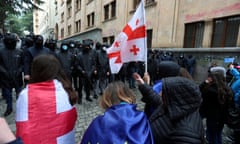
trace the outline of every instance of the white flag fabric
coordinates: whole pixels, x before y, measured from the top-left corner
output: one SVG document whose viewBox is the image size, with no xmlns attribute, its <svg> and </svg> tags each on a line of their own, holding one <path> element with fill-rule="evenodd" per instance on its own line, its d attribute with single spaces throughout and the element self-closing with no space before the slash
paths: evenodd
<svg viewBox="0 0 240 144">
<path fill-rule="evenodd" d="M 111 47 L 107 49 L 108 56 L 109 58 L 109 62 L 112 74 L 113 73 L 118 73 L 124 63 L 132 61 L 145 61 L 146 57 L 146 49 L 147 51 L 146 44 L 146 28 L 145 17 L 144 0 L 141 0 L 141 1 L 138 7 L 133 16 L 126 26 L 124 27 L 122 31 L 116 38 L 114 42 Z"/>
<path fill-rule="evenodd" d="M 42 144 L 75 144 L 75 123 L 77 119 L 77 112 L 75 107 L 70 104 L 68 95 L 64 89 L 61 83 L 57 80 L 50 81 L 30 84 L 20 93 L 16 103 L 16 136 L 22 138 L 24 144 L 31 144 L 35 143 Z"/>
</svg>

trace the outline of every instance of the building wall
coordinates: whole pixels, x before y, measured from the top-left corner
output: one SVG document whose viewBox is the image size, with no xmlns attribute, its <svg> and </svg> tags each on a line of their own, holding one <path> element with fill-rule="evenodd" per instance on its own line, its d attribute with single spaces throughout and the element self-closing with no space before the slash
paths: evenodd
<svg viewBox="0 0 240 144">
<path fill-rule="evenodd" d="M 103 37 L 116 36 L 121 32 L 123 28 L 127 23 L 127 22 L 129 19 L 129 10 L 128 10 L 130 6 L 126 0 L 121 0 L 123 1 L 118 0 L 116 1 L 117 5 L 116 12 L 116 17 L 113 19 L 106 21 L 104 21 L 104 13 L 103 9 L 104 5 L 105 5 L 111 2 L 113 0 L 107 0 L 102 3 L 102 12 L 101 10 L 102 15 L 101 19 L 102 23 L 101 25 L 102 31 L 102 35 Z"/>
<path fill-rule="evenodd" d="M 211 43 L 211 39 L 213 28 L 213 19 L 218 18 L 236 15 L 240 15 L 240 0 L 210 0 L 206 1 L 198 0 L 155 0 L 155 2 L 145 6 L 147 29 L 153 31 L 152 36 L 152 48 L 179 48 L 183 47 L 184 41 L 185 24 L 195 22 L 203 21 L 205 22 L 203 42 L 203 47 L 210 47 Z M 75 8 L 76 0 L 57 0 L 57 15 L 55 16 L 54 23 L 55 29 L 54 33 L 58 33 L 58 40 L 71 39 L 76 39 L 76 37 L 81 37 L 80 42 L 86 35 L 86 33 L 91 32 L 87 35 L 89 39 L 89 37 L 93 36 L 93 40 L 98 41 L 103 37 L 117 36 L 121 32 L 123 28 L 131 18 L 135 10 L 133 5 L 133 1 L 127 0 L 116 0 L 116 17 L 106 21 L 104 21 L 104 5 L 108 4 L 114 0 L 81 0 L 81 9 L 77 11 Z M 95 23 L 93 27 L 87 27 L 87 15 L 95 11 Z M 72 17 L 67 18 L 67 1 L 70 1 L 72 6 Z M 81 20 L 81 31 L 76 33 L 75 29 L 75 23 L 77 20 Z M 68 27 L 70 24 L 72 27 L 71 34 L 68 35 Z M 238 39 L 237 46 L 240 46 L 240 34 L 238 34 Z M 100 29 L 101 33 L 97 30 L 96 37 L 92 32 L 96 30 L 96 29 Z M 61 15 L 64 11 L 64 21 L 61 21 Z M 64 37 L 61 37 L 61 29 L 64 29 Z M 45 27 L 42 24 L 41 27 Z"/>
<path fill-rule="evenodd" d="M 34 11 L 33 15 L 34 33 L 35 34 L 39 34 L 43 35 L 44 39 L 48 39 L 53 37 L 54 33 L 55 21 L 57 20 L 55 16 L 55 7 L 54 0 L 48 1 L 49 0 L 44 0 L 44 4 L 43 4 L 39 7 L 43 10 L 40 10 Z"/>
<path fill-rule="evenodd" d="M 239 15 L 240 13 L 240 1 L 238 0 L 210 0 L 202 2 L 201 0 L 187 0 L 185 1 L 181 1 L 180 5 L 181 9 L 179 12 L 179 25 L 178 29 L 183 37 L 184 33 L 184 25 L 185 23 L 189 23 L 203 21 L 205 22 L 206 26 L 205 26 L 203 46 L 206 47 L 210 47 L 210 43 L 209 40 L 211 40 L 211 36 L 213 27 L 213 20 L 217 18 L 221 18 L 230 16 Z M 240 40 L 239 42 L 240 36 L 240 32 L 238 35 L 238 39 L 237 46 L 240 46 Z M 182 43 L 179 45 L 183 45 Z"/>
</svg>

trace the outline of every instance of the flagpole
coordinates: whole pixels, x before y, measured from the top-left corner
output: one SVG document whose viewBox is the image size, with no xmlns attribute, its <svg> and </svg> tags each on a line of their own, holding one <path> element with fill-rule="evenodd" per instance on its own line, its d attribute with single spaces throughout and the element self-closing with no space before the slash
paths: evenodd
<svg viewBox="0 0 240 144">
<path fill-rule="evenodd" d="M 147 37 L 148 36 L 146 36 L 145 40 L 144 41 L 144 45 L 145 49 L 144 47 L 145 53 L 145 72 L 147 72 L 147 65 L 148 67 L 147 62 L 148 59 L 147 58 L 148 53 L 147 46 Z M 143 11 L 144 16 L 143 16 L 145 27 L 145 35 L 146 35 L 148 35 L 146 33 L 146 25 L 145 12 L 145 5 L 144 0 L 141 0 L 141 1 L 143 5 L 142 9 L 143 8 L 142 12 Z"/>
</svg>

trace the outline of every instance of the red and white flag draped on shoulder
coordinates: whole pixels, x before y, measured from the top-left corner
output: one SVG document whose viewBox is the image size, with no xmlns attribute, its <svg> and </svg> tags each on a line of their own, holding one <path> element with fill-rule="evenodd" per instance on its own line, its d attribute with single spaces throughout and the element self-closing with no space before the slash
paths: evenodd
<svg viewBox="0 0 240 144">
<path fill-rule="evenodd" d="M 131 20 L 128 23 L 123 29 L 121 33 L 117 36 L 114 42 L 111 47 L 107 49 L 108 59 L 109 57 L 109 62 L 112 74 L 113 73 L 118 73 L 124 63 L 132 61 L 146 61 L 147 50 L 146 45 L 146 30 L 145 17 L 144 0 L 141 0 L 141 1 Z"/>
<path fill-rule="evenodd" d="M 60 82 L 56 80 L 41 82 L 39 83 L 29 84 L 20 94 L 16 103 L 16 136 L 21 137 L 23 140 L 24 144 L 32 144 L 36 143 L 41 144 L 75 144 L 75 123 L 77 119 L 77 112 L 75 107 L 70 104 L 68 95 Z"/>
</svg>

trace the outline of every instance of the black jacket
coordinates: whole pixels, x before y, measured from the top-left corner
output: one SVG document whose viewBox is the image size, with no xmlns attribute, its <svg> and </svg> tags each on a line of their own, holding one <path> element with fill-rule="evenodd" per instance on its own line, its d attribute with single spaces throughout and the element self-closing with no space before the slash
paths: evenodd
<svg viewBox="0 0 240 144">
<path fill-rule="evenodd" d="M 209 123 L 221 125 L 223 126 L 223 125 L 225 121 L 227 110 L 227 103 L 221 105 L 218 99 L 218 88 L 216 84 L 215 83 L 211 84 L 205 83 L 207 82 L 202 82 L 199 86 L 201 91 L 203 100 L 202 104 L 200 108 L 200 113 L 203 118 L 206 118 Z"/>
<path fill-rule="evenodd" d="M 31 71 L 31 64 L 34 58 L 39 55 L 42 54 L 52 54 L 48 48 L 44 47 L 43 46 L 38 48 L 34 46 L 33 46 L 29 48 L 24 51 L 24 75 L 30 75 Z"/>
<path fill-rule="evenodd" d="M 0 82 L 2 87 L 8 88 L 12 88 L 21 87 L 23 84 L 22 76 L 23 68 L 23 51 L 20 49 L 10 49 L 6 47 L 0 50 Z"/>
<path fill-rule="evenodd" d="M 74 58 L 74 54 L 73 56 L 69 51 L 65 51 L 61 50 L 60 51 L 56 53 L 56 56 L 60 62 L 62 66 L 62 67 L 64 70 L 69 79 L 70 81 L 71 79 L 71 77 L 72 71 L 74 67 L 74 60 L 73 62 Z"/>
<path fill-rule="evenodd" d="M 84 51 L 77 56 L 76 65 L 77 69 L 81 74 L 84 77 L 90 79 L 93 74 L 94 70 L 96 70 L 96 63 L 94 51 L 92 49 L 86 50 L 82 50 Z"/>
<path fill-rule="evenodd" d="M 189 143 L 196 144 L 200 144 L 204 142 L 204 132 L 203 125 L 201 117 L 199 113 L 199 109 L 202 100 L 200 91 L 197 85 L 192 81 L 188 79 L 181 77 L 170 77 L 166 78 L 163 78 L 163 89 L 162 91 L 165 98 L 163 106 L 163 101 L 158 94 L 153 92 L 152 88 L 145 85 L 140 85 L 139 89 L 142 94 L 144 98 L 142 100 L 146 102 L 151 103 L 154 105 L 159 104 L 157 108 L 151 116 L 149 120 L 154 138 L 156 144 L 183 144 Z"/>
</svg>

